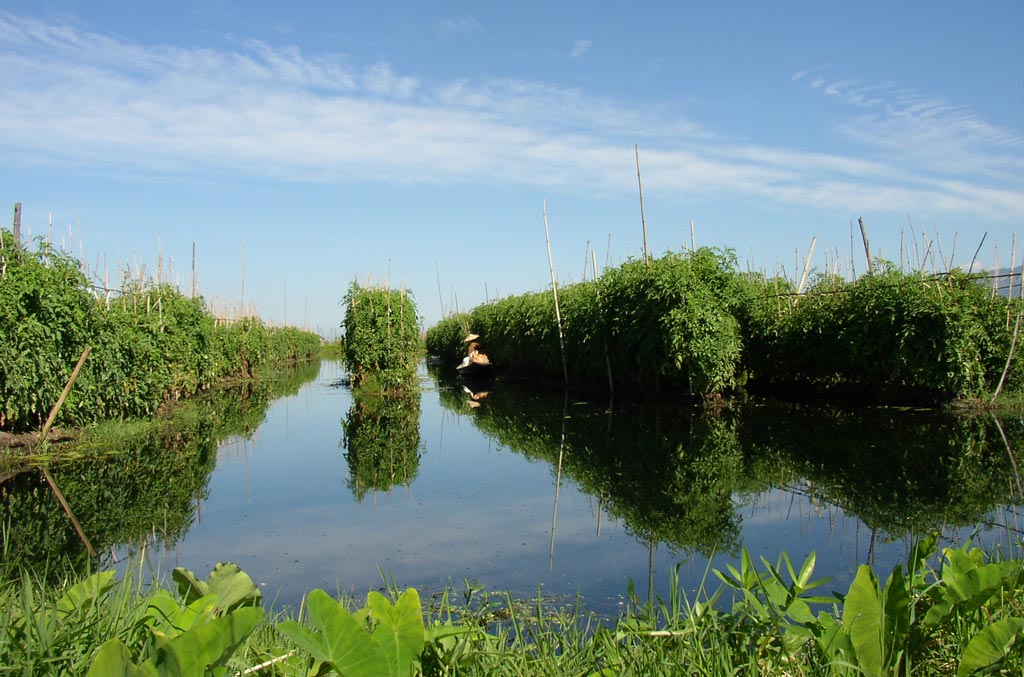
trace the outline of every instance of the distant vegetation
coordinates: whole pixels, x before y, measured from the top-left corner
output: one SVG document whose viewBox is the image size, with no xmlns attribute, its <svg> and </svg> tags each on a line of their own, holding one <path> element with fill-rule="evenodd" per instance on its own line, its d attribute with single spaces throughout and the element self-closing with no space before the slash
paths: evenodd
<svg viewBox="0 0 1024 677">
<path fill-rule="evenodd" d="M 82 370 L 56 421 L 58 425 L 79 426 L 106 418 L 151 415 L 163 402 L 195 394 L 222 378 L 253 376 L 267 364 L 315 356 L 321 348 L 318 335 L 296 329 L 268 327 L 256 317 L 224 322 L 213 317 L 201 297 L 189 298 L 170 285 L 126 277 L 118 291 L 94 290 L 76 258 L 56 251 L 39 238 L 34 250 L 15 244 L 10 231 L 0 231 L 0 429 L 17 431 L 41 427 L 86 346 L 92 348 Z"/>
<path fill-rule="evenodd" d="M 923 400 L 934 402 L 991 397 L 1003 379 L 1022 303 L 993 293 L 970 275 L 956 271 L 938 275 L 901 272 L 880 261 L 875 272 L 850 282 L 831 275 L 818 276 L 801 294 L 787 279 L 739 271 L 733 252 L 703 248 L 650 260 L 632 260 L 607 272 L 597 281 L 577 283 L 559 289 L 568 376 L 571 382 L 608 390 L 609 376 L 616 390 L 641 391 L 663 397 L 685 395 L 715 398 L 741 387 L 820 393 L 848 393 L 874 400 Z M 479 334 L 492 361 L 506 370 L 562 380 L 563 368 L 554 302 L 551 292 L 536 292 L 494 301 L 446 318 L 427 331 L 427 352 L 451 362 L 460 358 L 467 329 Z M 1018 391 L 1024 381 L 1024 363 L 1012 359 L 1003 387 Z"/>
</svg>

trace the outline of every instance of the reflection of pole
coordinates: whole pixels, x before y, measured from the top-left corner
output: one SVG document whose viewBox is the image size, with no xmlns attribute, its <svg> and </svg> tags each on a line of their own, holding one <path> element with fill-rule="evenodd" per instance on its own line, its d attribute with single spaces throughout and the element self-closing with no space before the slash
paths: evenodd
<svg viewBox="0 0 1024 677">
<path fill-rule="evenodd" d="M 648 574 L 648 601 L 653 610 L 654 590 L 654 580 L 653 573 L 654 569 L 653 564 L 654 542 L 654 537 L 653 532 L 649 538 Z"/>
<path fill-rule="evenodd" d="M 554 500 L 550 542 L 549 555 L 549 571 L 553 571 L 553 556 L 555 544 L 555 535 L 560 487 L 565 441 L 565 422 L 567 417 L 568 389 L 566 389 L 563 404 L 561 434 Z"/>
<path fill-rule="evenodd" d="M 993 412 L 992 417 L 1001 436 L 1010 459 L 1013 466 L 1018 492 L 1018 497 L 1024 497 L 1024 491 L 1022 488 L 1020 474 L 1017 463 L 1010 446 L 1008 439 L 998 418 L 997 418 Z"/>
</svg>

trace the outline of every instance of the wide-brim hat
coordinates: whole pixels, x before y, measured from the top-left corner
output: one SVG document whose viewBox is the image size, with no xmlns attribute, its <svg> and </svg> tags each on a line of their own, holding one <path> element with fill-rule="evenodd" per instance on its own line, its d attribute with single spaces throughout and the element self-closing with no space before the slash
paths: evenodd
<svg viewBox="0 0 1024 677">
<path fill-rule="evenodd" d="M 469 333 L 464 340 L 464 342 L 468 342 L 473 341 L 479 338 L 479 335 L 474 333 Z"/>
</svg>

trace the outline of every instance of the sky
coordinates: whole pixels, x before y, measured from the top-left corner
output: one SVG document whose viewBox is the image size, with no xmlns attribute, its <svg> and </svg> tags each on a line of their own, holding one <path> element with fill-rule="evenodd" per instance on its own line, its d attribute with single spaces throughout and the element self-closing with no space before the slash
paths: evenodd
<svg viewBox="0 0 1024 677">
<path fill-rule="evenodd" d="M 194 244 L 197 288 L 218 315 L 249 306 L 268 322 L 304 326 L 330 338 L 340 333 L 344 294 L 353 281 L 411 289 L 426 329 L 454 310 L 551 286 L 544 213 L 558 285 L 580 281 L 599 268 L 643 256 L 644 228 L 652 255 L 697 245 L 733 250 L 743 268 L 798 278 L 813 241 L 812 270 L 862 274 L 866 265 L 858 219 L 863 218 L 873 255 L 914 267 L 968 266 L 975 252 L 986 267 L 1024 257 L 1024 139 L 1024 4 L 1018 0 L 982 2 L 603 2 L 274 2 L 99 0 L 0 0 L 0 183 L 1 225 L 10 229 L 15 202 L 22 203 L 22 230 L 74 249 L 98 284 L 145 265 L 190 293 Z"/>
</svg>

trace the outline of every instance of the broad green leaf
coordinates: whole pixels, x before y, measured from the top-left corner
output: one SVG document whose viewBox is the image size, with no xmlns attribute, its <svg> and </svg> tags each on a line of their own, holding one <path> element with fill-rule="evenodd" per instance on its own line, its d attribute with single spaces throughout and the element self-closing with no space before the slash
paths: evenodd
<svg viewBox="0 0 1024 677">
<path fill-rule="evenodd" d="M 965 677 L 972 674 L 978 670 L 992 665 L 1006 656 L 1016 642 L 1024 627 L 1024 619 L 1015 617 L 1001 620 L 989 625 L 971 639 L 964 651 L 957 673 L 958 677 Z"/>
<path fill-rule="evenodd" d="M 367 606 L 378 623 L 371 636 L 374 641 L 381 649 L 388 662 L 392 675 L 410 675 L 423 649 L 425 635 L 420 600 L 417 589 L 408 588 L 399 598 L 394 606 L 381 594 L 373 591 L 368 594 Z"/>
<path fill-rule="evenodd" d="M 200 625 L 191 628 L 166 644 L 163 649 L 164 659 L 157 667 L 163 675 L 200 676 L 204 675 L 207 668 L 222 666 L 236 649 L 252 632 L 263 616 L 263 610 L 257 606 L 239 609 Z"/>
<path fill-rule="evenodd" d="M 856 654 L 857 662 L 867 675 L 877 676 L 882 674 L 884 653 L 884 604 L 877 579 L 869 566 L 861 564 L 846 596 L 843 611 L 843 627 L 849 637 Z"/>
<path fill-rule="evenodd" d="M 142 668 L 132 663 L 128 647 L 119 638 L 113 638 L 104 643 L 101 647 L 87 674 L 87 677 L 154 677 L 155 673 Z"/>
<path fill-rule="evenodd" d="M 336 670 L 347 677 L 375 677 L 388 674 L 388 663 L 380 647 L 375 644 L 366 631 L 343 607 L 322 590 L 316 589 L 309 594 L 307 602 L 310 623 L 320 631 L 315 635 L 294 621 L 287 621 L 278 625 L 278 630 L 317 659 L 331 663 Z"/>
<path fill-rule="evenodd" d="M 179 595 L 183 598 L 187 605 L 199 598 L 205 596 L 209 592 L 207 583 L 197 578 L 193 572 L 180 566 L 174 569 L 172 573 L 172 579 L 177 583 Z"/>
<path fill-rule="evenodd" d="M 261 593 L 250 577 L 235 564 L 222 562 L 217 564 L 208 579 L 209 592 L 217 594 L 218 598 L 217 609 L 229 611 L 237 607 L 247 605 L 259 605 L 261 600 Z"/>
<path fill-rule="evenodd" d="M 113 587 L 114 571 L 108 571 L 94 574 L 70 588 L 57 600 L 56 605 L 57 611 L 62 617 L 75 610 L 92 604 L 99 597 Z"/>
</svg>

